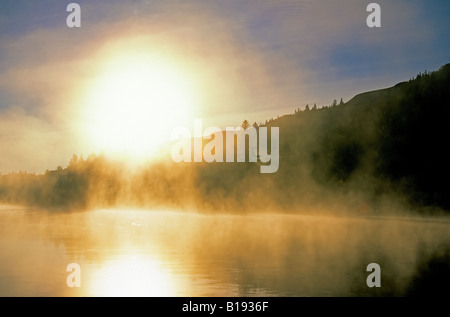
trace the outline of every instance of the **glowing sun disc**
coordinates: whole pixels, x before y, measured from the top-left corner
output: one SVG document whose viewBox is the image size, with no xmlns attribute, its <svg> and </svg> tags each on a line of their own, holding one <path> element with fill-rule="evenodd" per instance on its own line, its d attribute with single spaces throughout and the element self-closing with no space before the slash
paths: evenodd
<svg viewBox="0 0 450 317">
<path fill-rule="evenodd" d="M 169 140 L 172 131 L 175 127 L 189 124 L 195 102 L 190 83 L 190 78 L 172 63 L 161 57 L 157 57 L 146 54 L 132 54 L 118 58 L 112 59 L 105 67 L 103 71 L 90 86 L 89 91 L 86 97 L 83 127 L 84 133 L 94 147 L 98 150 L 116 153 L 130 153 L 134 155 L 146 155 L 157 149 L 159 145 Z"/>
</svg>

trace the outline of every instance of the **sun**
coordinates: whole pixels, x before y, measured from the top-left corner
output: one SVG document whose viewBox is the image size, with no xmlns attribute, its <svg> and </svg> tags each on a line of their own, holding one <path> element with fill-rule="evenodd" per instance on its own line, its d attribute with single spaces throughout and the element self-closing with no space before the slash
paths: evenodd
<svg viewBox="0 0 450 317">
<path fill-rule="evenodd" d="M 144 53 L 129 53 L 112 57 L 105 63 L 100 72 L 89 85 L 85 98 L 82 125 L 82 131 L 85 137 L 95 150 L 114 154 L 127 155 L 135 157 L 147 157 L 158 151 L 159 146 L 169 140 L 173 129 L 178 126 L 185 126 L 193 117 L 193 111 L 195 107 L 195 98 L 191 75 L 183 71 L 182 66 L 160 55 Z"/>
</svg>

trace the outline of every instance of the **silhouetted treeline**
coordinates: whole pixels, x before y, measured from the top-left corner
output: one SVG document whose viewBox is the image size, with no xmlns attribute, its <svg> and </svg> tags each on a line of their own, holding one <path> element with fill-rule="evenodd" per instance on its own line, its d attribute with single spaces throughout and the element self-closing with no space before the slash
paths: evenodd
<svg viewBox="0 0 450 317">
<path fill-rule="evenodd" d="M 221 210 L 241 213 L 263 211 L 319 212 L 325 210 L 333 212 L 373 214 L 403 208 L 407 210 L 450 210 L 450 155 L 447 149 L 447 140 L 450 133 L 450 63 L 435 72 L 419 74 L 416 78 L 389 88 L 360 94 L 346 103 L 336 100 L 329 106 L 297 109 L 294 114 L 268 120 L 264 125 L 252 125 L 257 129 L 261 126 L 280 127 L 280 168 L 275 174 L 260 174 L 259 163 L 173 163 L 169 155 L 164 163 L 151 163 L 145 168 L 133 170 L 119 163 L 109 161 L 103 156 L 91 156 L 86 160 L 74 156 L 67 168 L 59 168 L 42 175 L 19 173 L 0 176 L 0 201 L 46 207 L 67 208 L 94 208 L 120 205 L 135 206 L 161 206 L 200 210 Z M 246 121 L 244 126 L 249 127 L 250 123 Z"/>
<path fill-rule="evenodd" d="M 117 165 L 106 163 L 105 157 L 92 155 L 87 160 L 79 159 L 75 154 L 68 167 L 64 169 L 59 166 L 56 170 L 50 171 L 48 169 L 44 175 L 28 174 L 24 172 L 18 173 L 13 173 L 1 176 L 0 189 L 0 197 L 3 202 L 25 204 L 36 206 L 52 208 L 73 208 L 82 209 L 88 207 L 88 200 L 96 196 L 101 197 L 105 202 L 112 203 L 119 186 L 119 170 Z M 108 170 L 104 170 L 107 165 Z"/>
</svg>

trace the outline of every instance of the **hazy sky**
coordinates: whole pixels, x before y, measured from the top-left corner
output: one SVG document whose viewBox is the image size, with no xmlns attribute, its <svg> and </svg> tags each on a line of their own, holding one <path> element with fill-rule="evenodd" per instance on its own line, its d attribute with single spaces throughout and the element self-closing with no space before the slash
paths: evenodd
<svg viewBox="0 0 450 317">
<path fill-rule="evenodd" d="M 450 48 L 449 1 L 400 0 L 376 1 L 381 7 L 381 28 L 368 28 L 366 7 L 371 1 L 352 0 L 220 1 L 155 1 L 146 0 L 72 1 L 81 4 L 81 28 L 67 28 L 66 23 L 68 1 L 1 0 L 0 6 L 0 172 L 22 169 L 39 172 L 66 164 L 73 153 L 85 154 L 96 149 L 86 145 L 86 136 L 80 137 L 79 109 L 86 107 L 83 97 L 98 73 L 101 63 L 114 51 L 123 52 L 131 47 L 158 52 L 182 66 L 184 74 L 195 83 L 199 113 L 209 125 L 237 125 L 244 119 L 259 121 L 293 112 L 296 107 L 317 103 L 320 107 L 342 97 L 346 102 L 357 93 L 387 87 L 408 79 L 425 70 L 435 70 L 449 62 Z"/>
</svg>

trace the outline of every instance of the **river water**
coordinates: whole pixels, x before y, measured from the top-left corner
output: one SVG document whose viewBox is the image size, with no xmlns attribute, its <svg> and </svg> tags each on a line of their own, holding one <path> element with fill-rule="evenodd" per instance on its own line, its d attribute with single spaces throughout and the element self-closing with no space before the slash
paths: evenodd
<svg viewBox="0 0 450 317">
<path fill-rule="evenodd" d="M 0 296 L 405 296 L 439 280 L 428 268 L 437 267 L 449 271 L 450 223 L 449 218 L 354 218 L 276 214 L 228 215 L 221 214 L 215 215 L 171 211 L 119 209 L 64 213 L 2 206 L 0 210 Z M 369 288 L 365 281 L 369 274 L 366 270 L 368 263 L 378 263 L 381 269 L 381 287 Z M 68 287 L 66 279 L 71 273 L 66 270 L 69 263 L 77 263 L 80 268 L 80 287 Z"/>
</svg>

